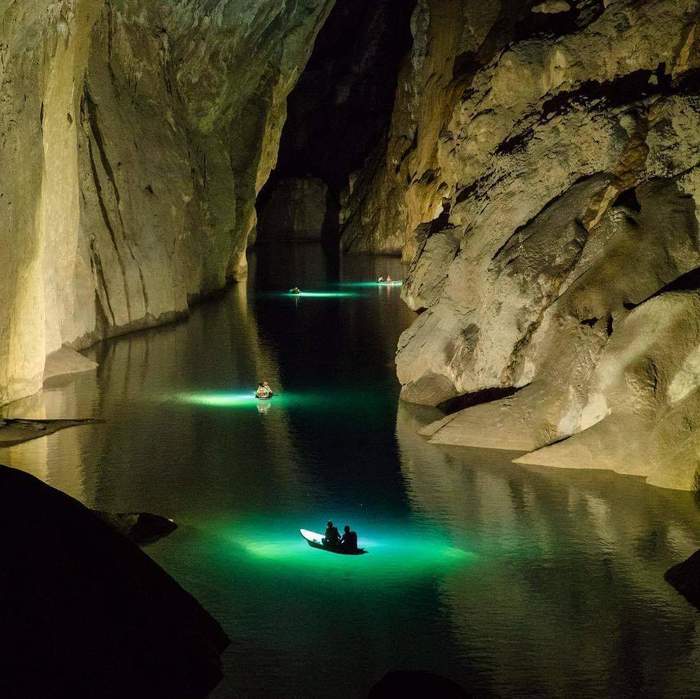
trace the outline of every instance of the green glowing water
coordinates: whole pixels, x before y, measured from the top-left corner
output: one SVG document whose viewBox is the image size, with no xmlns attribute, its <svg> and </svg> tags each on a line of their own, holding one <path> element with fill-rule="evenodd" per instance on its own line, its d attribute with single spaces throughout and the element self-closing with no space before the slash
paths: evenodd
<svg viewBox="0 0 700 699">
<path fill-rule="evenodd" d="M 358 293 L 339 291 L 302 291 L 297 294 L 289 292 L 270 293 L 269 296 L 276 296 L 298 300 L 305 299 L 352 299 L 361 297 Z"/>
<path fill-rule="evenodd" d="M 388 579 L 402 580 L 409 576 L 430 575 L 467 565 L 476 558 L 474 552 L 451 544 L 448 538 L 438 530 L 428 532 L 397 526 L 392 529 L 355 518 L 352 523 L 363 533 L 360 544 L 369 552 L 366 556 L 356 557 L 329 554 L 309 546 L 294 527 L 305 517 L 275 521 L 273 526 L 264 520 L 229 523 L 219 523 L 212 530 L 212 546 L 224 565 L 227 560 L 239 562 L 241 558 L 247 558 L 250 565 L 270 565 L 279 573 L 310 577 L 314 585 L 321 574 L 326 580 L 335 580 L 337 584 L 347 584 L 351 581 L 384 585 Z"/>
<path fill-rule="evenodd" d="M 604 474 L 519 468 L 503 454 L 431 447 L 416 430 L 436 413 L 399 404 L 394 362 L 397 338 L 413 317 L 400 301 L 401 289 L 376 285 L 378 275 L 405 276 L 398 260 L 355 258 L 329 262 L 308 246 L 251 260 L 251 291 L 236 287 L 220 301 L 199 306 L 188 322 L 111 340 L 94 350 L 100 371 L 84 374 L 11 409 L 28 417 L 102 416 L 108 422 L 63 432 L 4 451 L 0 460 L 27 469 L 99 510 L 154 512 L 175 518 L 179 530 L 146 550 L 222 623 L 233 642 L 223 655 L 225 678 L 213 697 L 362 697 L 387 670 L 408 668 L 429 670 L 454 678 L 475 696 L 632 697 L 700 697 L 700 628 L 697 614 L 663 580 L 664 569 L 700 547 L 700 517 L 692 496 L 647 488 L 641 481 Z M 328 518 L 355 527 L 366 556 L 340 556 L 308 547 L 298 529 L 322 530 Z M 252 394 L 259 380 L 268 380 L 277 394 L 271 401 L 257 401 Z M 289 299 L 283 291 L 296 285 L 323 296 Z"/>
</svg>

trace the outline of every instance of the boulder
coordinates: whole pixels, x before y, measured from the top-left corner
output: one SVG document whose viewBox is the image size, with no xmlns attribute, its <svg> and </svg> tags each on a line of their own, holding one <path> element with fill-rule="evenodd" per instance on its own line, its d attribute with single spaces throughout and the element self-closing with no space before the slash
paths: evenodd
<svg viewBox="0 0 700 699">
<path fill-rule="evenodd" d="M 0 634 L 4 651 L 0 658 L 0 695 L 3 699 L 54 698 L 58 697 L 116 699 L 145 696 L 151 699 L 194 699 L 207 696 L 221 678 L 220 654 L 229 642 L 220 625 L 193 598 L 133 543 L 111 528 L 80 503 L 23 472 L 0 465 L 0 529 L 3 533 L 3 563 L 0 573 Z"/>
<path fill-rule="evenodd" d="M 177 525 L 173 520 L 156 514 L 146 513 L 114 513 L 99 511 L 94 512 L 100 519 L 138 545 L 141 546 L 153 543 L 169 535 L 177 529 Z"/>
<path fill-rule="evenodd" d="M 368 695 L 368 699 L 393 699 L 397 697 L 429 697 L 433 699 L 465 699 L 469 696 L 462 687 L 451 680 L 436 674 L 424 671 L 393 671 L 386 674 L 377 684 L 373 686 Z"/>
<path fill-rule="evenodd" d="M 700 610 L 700 551 L 697 551 L 685 561 L 671 567 L 665 574 L 665 580 L 670 584 L 692 604 Z"/>
</svg>

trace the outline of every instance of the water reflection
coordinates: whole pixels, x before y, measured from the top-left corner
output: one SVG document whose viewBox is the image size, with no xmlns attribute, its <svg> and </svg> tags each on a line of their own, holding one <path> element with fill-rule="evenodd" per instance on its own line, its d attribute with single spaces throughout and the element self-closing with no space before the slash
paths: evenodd
<svg viewBox="0 0 700 699">
<path fill-rule="evenodd" d="M 215 696 L 361 696 L 387 669 L 420 668 L 450 676 L 481 696 L 594 696 L 621 695 L 688 696 L 700 691 L 695 671 L 700 645 L 695 612 L 663 581 L 663 570 L 698 547 L 698 511 L 691 495 L 649 488 L 632 477 L 516 467 L 501 453 L 442 449 L 427 443 L 415 430 L 436 417 L 433 411 L 399 404 L 393 361 L 398 336 L 414 317 L 400 301 L 400 288 L 373 288 L 376 276 L 403 276 L 399 260 L 356 258 L 330 261 L 315 246 L 276 251 L 270 246 L 251 260 L 251 288 L 236 287 L 218 301 L 197 307 L 188 322 L 115 339 L 93 350 L 101 367 L 12 408 L 15 414 L 38 417 L 102 416 L 108 423 L 69 430 L 4 451 L 0 456 L 101 509 L 155 511 L 175 518 L 181 527 L 148 551 L 221 621 L 234 641 L 224 657 L 226 678 Z M 360 557 L 334 557 L 306 546 L 297 529 L 321 527 L 329 517 L 353 525 L 370 554 Z M 309 298 L 297 304 L 275 294 L 297 284 L 308 289 L 354 288 L 354 297 Z M 348 664 L 308 666 L 321 648 L 346 649 Z M 253 400 L 252 391 L 265 378 L 280 394 L 268 404 Z"/>
<path fill-rule="evenodd" d="M 611 474 L 524 468 L 510 464 L 507 453 L 441 448 L 424 443 L 415 431 L 433 417 L 408 406 L 399 406 L 397 432 L 408 493 L 415 510 L 440 519 L 455 537 L 467 536 L 480 554 L 479 565 L 457 575 L 447 574 L 439 587 L 441 596 L 450 609 L 451 628 L 467 659 L 476 655 L 488 669 L 492 692 L 510 697 L 526 686 L 533 694 L 551 696 L 686 696 L 700 692 L 700 679 L 691 671 L 700 653 L 700 632 L 696 616 L 663 579 L 663 571 L 698 548 L 698 512 L 690 494 L 651 489 L 640 480 Z"/>
</svg>

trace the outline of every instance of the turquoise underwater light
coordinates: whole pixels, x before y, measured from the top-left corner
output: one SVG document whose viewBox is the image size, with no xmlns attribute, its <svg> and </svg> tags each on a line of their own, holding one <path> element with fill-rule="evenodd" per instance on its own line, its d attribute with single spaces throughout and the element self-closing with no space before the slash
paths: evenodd
<svg viewBox="0 0 700 699">
<path fill-rule="evenodd" d="M 273 398 L 268 400 L 261 400 L 256 398 L 253 390 L 248 391 L 202 390 L 201 391 L 179 392 L 170 399 L 178 403 L 209 408 L 238 409 L 274 407 L 320 410 L 332 410 L 339 412 L 346 410 L 368 409 L 375 404 L 377 396 L 372 392 L 358 391 L 349 391 L 324 393 L 320 392 L 299 393 L 283 391 L 275 394 Z"/>
<path fill-rule="evenodd" d="M 277 395 L 267 401 L 256 398 L 254 391 L 235 391 L 213 390 L 209 391 L 181 392 L 174 397 L 177 402 L 206 407 L 219 408 L 253 408 L 272 405 L 287 406 L 304 400 L 294 394 L 285 393 Z"/>
<path fill-rule="evenodd" d="M 338 286 L 352 288 L 374 288 L 378 289 L 399 287 L 403 286 L 403 281 L 399 280 L 390 282 L 366 281 L 342 281 L 337 283 Z"/>
<path fill-rule="evenodd" d="M 366 578 L 406 577 L 427 575 L 468 565 L 476 559 L 475 553 L 452 543 L 447 537 L 436 532 L 398 528 L 358 526 L 359 543 L 368 553 L 360 556 L 345 556 L 310 547 L 300 535 L 297 526 L 300 522 L 284 521 L 288 526 L 285 530 L 260 523 L 254 526 L 248 523 L 222 525 L 216 532 L 220 548 L 219 555 L 235 557 L 242 554 L 249 564 L 259 568 L 269 567 L 272 573 L 286 571 L 295 575 L 303 574 L 316 575 L 320 572 L 324 574 L 346 576 L 349 572 L 354 576 Z"/>
<path fill-rule="evenodd" d="M 285 297 L 297 299 L 304 298 L 318 299 L 327 298 L 358 298 L 359 294 L 348 291 L 322 291 L 302 291 L 296 294 L 291 292 L 285 292 L 281 295 Z"/>
</svg>

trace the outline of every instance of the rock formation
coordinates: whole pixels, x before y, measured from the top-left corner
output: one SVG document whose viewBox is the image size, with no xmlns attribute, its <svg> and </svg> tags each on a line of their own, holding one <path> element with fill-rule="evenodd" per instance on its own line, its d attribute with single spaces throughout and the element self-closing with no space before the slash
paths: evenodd
<svg viewBox="0 0 700 699">
<path fill-rule="evenodd" d="M 309 237 L 304 228 L 304 217 L 293 216 L 289 210 L 279 204 L 279 195 L 285 199 L 291 182 L 295 182 L 296 200 L 302 210 L 316 210 L 323 221 L 324 242 L 337 246 L 342 222 L 347 228 L 349 211 L 340 211 L 349 189 L 375 151 L 384 148 L 397 84 L 398 66 L 411 45 L 410 18 L 416 0 L 336 0 L 333 9 L 319 34 L 311 57 L 299 81 L 289 97 L 288 119 L 283 129 L 278 163 L 258 201 L 260 215 L 259 242 L 271 242 L 282 237 L 295 237 L 294 231 L 300 224 L 299 237 Z M 320 181 L 326 186 L 325 192 L 318 187 Z"/>
<path fill-rule="evenodd" d="M 427 429 L 434 442 L 534 451 L 522 459 L 530 463 L 605 468 L 647 476 L 650 483 L 675 488 L 694 488 L 700 456 L 698 421 L 700 286 L 693 272 L 700 264 L 697 204 L 700 191 L 700 9 L 694 0 L 577 0 L 569 2 L 478 2 L 474 0 L 420 0 L 412 18 L 413 48 L 402 69 L 387 150 L 362 176 L 349 203 L 359 224 L 345 229 L 343 243 L 347 249 L 402 253 L 413 262 L 403 298 L 420 316 L 400 340 L 397 366 L 404 400 L 434 406 L 460 397 L 471 404 L 500 391 L 509 397 L 454 413 Z"/>
<path fill-rule="evenodd" d="M 0 617 L 4 653 L 0 659 L 0 695 L 8 699 L 35 697 L 148 697 L 168 699 L 205 697 L 221 679 L 219 655 L 229 643 L 224 631 L 197 602 L 133 543 L 111 528 L 80 503 L 27 474 L 0 465 L 0 523 L 4 537 L 4 558 L 0 587 L 3 602 Z"/>
<path fill-rule="evenodd" d="M 163 516 L 146 512 L 130 513 L 114 513 L 94 510 L 94 512 L 102 521 L 137 545 L 144 546 L 155 542 L 173 533 L 177 528 L 177 524 L 172 520 Z"/>
<path fill-rule="evenodd" d="M 666 581 L 671 585 L 692 604 L 700 610 L 700 551 L 697 551 L 686 560 L 673 566 L 667 570 L 665 577 Z"/>
<path fill-rule="evenodd" d="M 34 419 L 0 418 L 0 447 L 5 448 L 50 435 L 60 430 L 102 422 L 100 419 Z"/>
<path fill-rule="evenodd" d="M 0 211 L 0 296 L 0 404 L 31 393 L 40 388 L 46 355 L 66 345 L 79 348 L 110 335 L 168 320 L 186 312 L 190 301 L 244 275 L 246 242 L 255 225 L 255 198 L 275 162 L 288 96 L 312 50 L 315 35 L 333 4 L 332 0 L 305 0 L 301 2 L 222 0 L 38 0 L 34 2 L 0 1 Z"/>
</svg>

